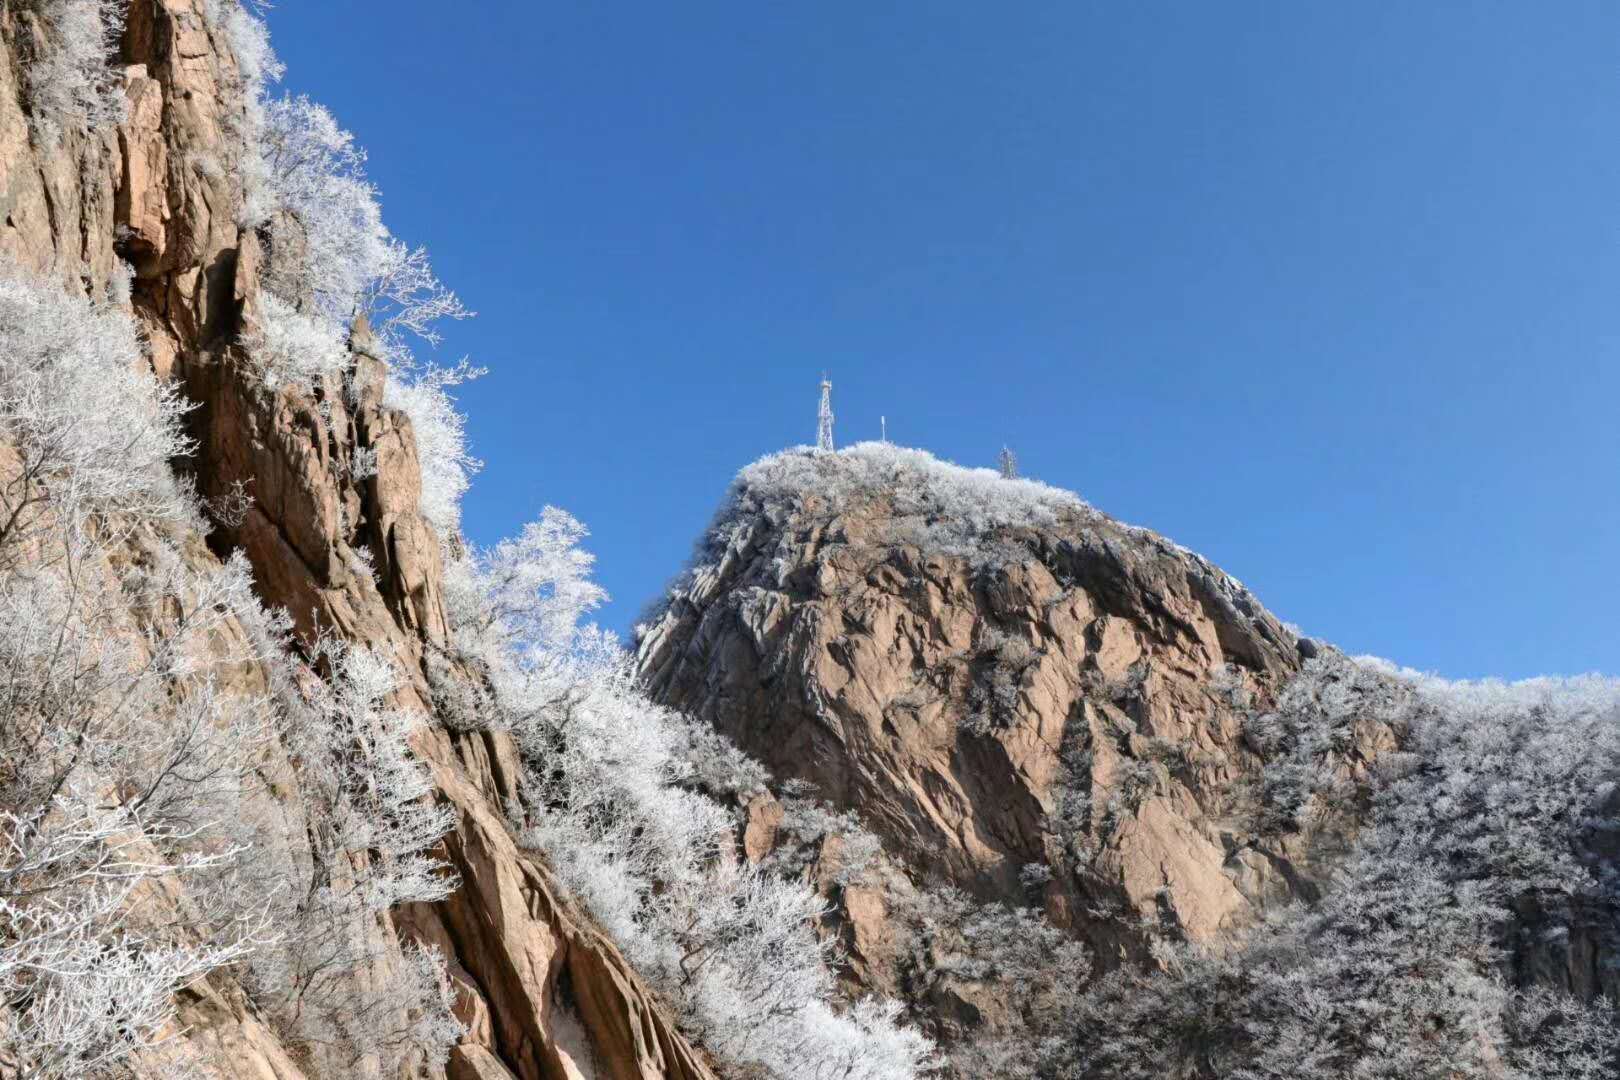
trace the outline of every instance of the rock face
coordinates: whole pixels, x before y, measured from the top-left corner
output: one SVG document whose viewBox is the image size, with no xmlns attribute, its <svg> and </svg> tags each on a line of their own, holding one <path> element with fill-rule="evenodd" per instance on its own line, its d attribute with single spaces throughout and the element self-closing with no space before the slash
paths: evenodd
<svg viewBox="0 0 1620 1080">
<path fill-rule="evenodd" d="M 331 386 L 269 393 L 242 365 L 233 343 L 252 320 L 262 262 L 259 236 L 236 225 L 241 192 L 235 172 L 245 106 L 235 59 L 207 0 L 131 0 L 119 71 L 127 119 L 100 131 L 65 129 L 54 144 L 32 134 L 23 89 L 29 57 L 49 44 L 34 5 L 0 2 L 0 256 L 14 268 L 100 295 L 124 261 L 135 269 L 131 307 L 146 333 L 155 371 L 181 381 L 198 407 L 191 417 L 200 451 L 186 464 L 203 496 L 222 508 L 213 534 L 182 539 L 188 558 L 203 566 L 236 548 L 246 552 L 263 602 L 288 609 L 302 638 L 323 630 L 397 656 L 408 675 L 403 704 L 429 705 L 425 663 L 445 640 L 439 540 L 417 508 L 422 484 L 410 420 L 382 404 L 383 368 L 356 334 L 352 395 Z M 515 750 L 506 736 L 431 731 L 418 746 L 456 820 L 441 853 L 463 882 L 449 899 L 387 916 L 390 949 L 412 939 L 439 945 L 448 958 L 466 1035 L 446 1067 L 451 1080 L 593 1078 L 699 1080 L 712 1074 L 616 950 L 564 897 L 540 860 L 516 846 L 500 809 L 514 782 Z M 216 976 L 187 990 L 181 1005 L 182 1032 L 157 1070 L 170 1075 L 176 1061 L 207 1076 L 284 1080 L 355 1075 L 346 1068 L 318 1068 L 283 1044 L 230 978 Z M 264 671 L 246 670 L 233 690 L 251 695 L 269 679 Z M 361 449 L 376 452 L 376 473 L 350 468 Z M 285 784 L 297 783 L 289 762 L 276 764 Z M 227 508 L 242 493 L 252 501 L 242 514 Z M 295 852 L 286 854 L 289 875 L 298 873 Z"/>
<path fill-rule="evenodd" d="M 1243 737 L 1242 717 L 1272 701 L 1310 648 L 1264 610 L 1241 585 L 1196 555 L 1038 486 L 958 469 L 889 446 L 864 446 L 833 455 L 785 454 L 743 472 L 687 574 L 641 633 L 638 662 L 656 699 L 707 719 L 784 779 L 802 779 L 839 807 L 854 809 L 920 883 L 938 875 L 982 900 L 1041 901 L 1051 921 L 1090 941 L 1104 966 L 1145 947 L 1143 926 L 1208 943 L 1251 921 L 1267 901 L 1309 892 L 1326 836 L 1279 839 L 1261 835 L 1252 812 L 1260 761 Z M 880 939 L 870 914 L 882 900 L 857 894 L 856 934 Z M 1355 760 L 1377 754 L 1381 736 L 1370 731 Z"/>
</svg>

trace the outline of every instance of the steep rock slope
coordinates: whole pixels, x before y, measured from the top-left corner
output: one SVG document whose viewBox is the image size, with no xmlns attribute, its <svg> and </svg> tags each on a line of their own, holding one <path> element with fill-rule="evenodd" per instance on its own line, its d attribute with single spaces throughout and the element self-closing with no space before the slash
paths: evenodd
<svg viewBox="0 0 1620 1080">
<path fill-rule="evenodd" d="M 1620 936 L 1615 778 L 1620 767 L 1620 681 L 1596 677 L 1451 684 L 1301 638 L 1210 562 L 1150 532 L 1118 523 L 1064 492 L 878 443 L 838 451 L 786 450 L 741 471 L 686 570 L 638 628 L 638 670 L 654 698 L 706 720 L 774 771 L 772 793 L 748 801 L 743 846 L 751 860 L 797 868 L 830 902 L 824 930 L 845 948 L 849 983 L 898 997 L 946 1053 L 945 1076 L 1129 1080 L 1375 1076 L 1494 1080 L 1596 1080 L 1620 1061 L 1615 975 Z"/>
<path fill-rule="evenodd" d="M 1153 534 L 1117 523 L 1072 497 L 1034 483 L 953 468 L 915 452 L 867 443 L 831 456 L 789 452 L 744 470 L 684 579 L 640 635 L 642 674 L 659 700 L 707 719 L 784 778 L 799 778 L 840 807 L 852 808 L 916 874 L 936 873 L 981 899 L 1023 903 L 1034 889 L 1054 922 L 1091 939 L 1104 963 L 1144 945 L 1142 921 L 1203 942 L 1249 923 L 1267 900 L 1311 891 L 1320 837 L 1266 837 L 1258 828 L 1259 757 L 1243 737 L 1243 717 L 1270 704 L 1312 649 L 1262 608 L 1242 586 L 1205 560 Z M 1346 767 L 1374 756 L 1385 741 L 1368 729 Z"/>
<path fill-rule="evenodd" d="M 432 708 L 424 660 L 445 641 L 438 540 L 419 514 L 420 472 L 410 420 L 381 403 L 383 367 L 367 356 L 363 335 L 348 363 L 359 371 L 353 395 L 336 386 L 268 392 L 245 365 L 236 341 L 253 320 L 261 264 L 261 236 L 239 226 L 241 134 L 246 125 L 242 75 L 221 23 L 228 8 L 210 0 L 137 0 L 129 5 L 110 94 L 124 118 L 101 126 L 65 124 L 45 138 L 28 110 L 28 67 L 60 47 L 41 4 L 0 3 L 0 254 L 11 267 L 101 295 L 126 261 L 135 271 L 129 306 L 146 332 L 154 371 L 179 380 L 198 407 L 191 419 L 200 451 L 184 463 L 201 494 L 220 506 L 245 493 L 245 513 L 220 513 L 208 541 L 214 552 L 246 551 L 261 601 L 288 610 L 305 642 L 320 628 L 396 657 L 409 678 L 396 694 L 402 706 Z M 379 947 L 402 963 L 399 942 L 414 939 L 441 946 L 449 962 L 457 1015 L 468 1030 L 446 1066 L 454 1080 L 584 1076 L 702 1078 L 710 1071 L 615 949 L 560 893 L 540 859 L 517 848 L 501 811 L 515 772 L 510 737 L 499 733 L 458 734 L 434 728 L 417 741 L 454 823 L 441 852 L 462 884 L 448 899 L 381 917 Z M 175 1040 L 150 1067 L 166 1073 L 183 1064 L 204 1076 L 277 1077 L 365 1075 L 365 1062 L 334 1063 L 285 1046 L 229 975 L 215 974 L 184 993 Z M 268 854 L 267 872 L 295 890 L 309 888 L 296 846 Z M 225 689 L 246 697 L 263 692 L 272 674 L 248 662 Z M 297 819 L 295 798 L 264 809 L 295 839 L 322 826 Z M 173 537 L 196 568 L 218 567 L 217 557 L 197 535 Z M 284 785 L 296 785 L 296 769 L 284 756 L 263 766 Z M 375 471 L 348 468 L 361 449 L 375 454 Z M 222 643 L 248 634 L 229 620 L 215 632 Z M 377 573 L 362 570 L 356 552 L 370 553 Z M 470 677 L 447 669 L 440 681 Z"/>
</svg>

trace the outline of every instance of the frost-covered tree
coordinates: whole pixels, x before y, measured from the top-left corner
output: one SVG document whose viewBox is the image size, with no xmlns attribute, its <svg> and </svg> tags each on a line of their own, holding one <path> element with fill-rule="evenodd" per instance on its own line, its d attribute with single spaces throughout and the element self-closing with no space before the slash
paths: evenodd
<svg viewBox="0 0 1620 1080">
<path fill-rule="evenodd" d="M 518 539 L 472 555 L 448 576 L 447 595 L 456 641 L 465 659 L 485 669 L 493 695 L 469 706 L 488 710 L 484 721 L 510 727 L 526 765 L 522 806 L 514 808 L 524 842 L 541 850 L 637 967 L 674 1005 L 685 1030 L 734 1067 L 788 1080 L 903 1078 L 920 1074 L 931 1060 L 928 1041 L 898 1023 L 896 1006 L 875 1002 L 842 1004 L 833 981 L 831 946 L 816 932 L 824 903 L 794 875 L 741 864 L 731 851 L 732 812 L 696 788 L 729 789 L 758 783 L 758 767 L 686 718 L 648 702 L 634 684 L 628 661 L 614 640 L 579 622 L 604 596 L 588 579 L 591 557 L 578 548 L 584 528 L 562 511 L 550 509 Z M 725 761 L 730 775 L 716 775 L 716 761 Z"/>
<path fill-rule="evenodd" d="M 126 314 L 9 271 L 0 281 L 0 1058 L 32 1077 L 79 1077 L 154 1044 L 173 1014 L 173 991 L 196 977 L 241 958 L 268 937 L 263 898 L 238 890 L 230 873 L 245 853 L 232 825 L 274 726 L 269 702 L 221 692 L 216 673 L 258 657 L 252 646 L 222 647 L 221 627 L 258 611 L 243 563 L 197 567 L 169 538 L 192 514 L 168 471 L 168 457 L 188 451 L 177 397 L 142 371 L 135 332 Z M 171 918 L 149 895 L 159 878 L 189 885 L 192 927 Z"/>
<path fill-rule="evenodd" d="M 365 315 L 386 359 L 403 371 L 412 368 L 411 338 L 437 345 L 440 320 L 465 318 L 471 314 L 434 275 L 425 249 L 411 249 L 391 235 L 383 222 L 378 192 L 365 173 L 365 154 L 326 108 L 301 95 L 266 101 L 258 145 L 277 212 L 270 219 L 272 254 L 266 282 L 282 299 L 326 322 L 334 339 L 342 342 L 351 321 Z"/>
<path fill-rule="evenodd" d="M 272 219 L 271 234 L 273 249 L 266 284 L 284 299 L 296 305 L 308 299 L 313 309 L 342 332 L 361 311 L 362 297 L 389 260 L 390 235 L 384 225 L 376 190 L 364 173 L 365 154 L 326 108 L 301 95 L 266 101 L 259 148 L 268 170 L 281 219 Z"/>
<path fill-rule="evenodd" d="M 31 125 L 36 138 L 53 146 L 66 130 L 91 131 L 122 122 L 127 108 L 119 76 L 109 61 L 116 55 L 124 22 L 125 0 L 32 0 L 37 19 L 29 25 L 39 32 L 30 43 L 33 55 L 25 70 Z"/>
<path fill-rule="evenodd" d="M 433 789 L 429 772 L 408 748 L 412 733 L 427 723 L 425 714 L 388 703 L 400 684 L 397 667 L 370 649 L 325 638 L 311 650 L 314 661 L 330 670 L 329 678 L 309 681 L 306 691 L 312 711 L 294 736 L 305 783 L 318 790 L 325 809 L 323 825 L 334 851 L 365 853 L 369 863 L 359 885 L 367 907 L 381 912 L 404 903 L 438 900 L 452 892 L 456 881 L 429 851 L 450 826 L 450 812 L 426 799 Z"/>
<path fill-rule="evenodd" d="M 262 611 L 241 557 L 220 565 L 182 542 L 198 513 L 169 471 L 170 458 L 189 452 L 180 399 L 146 370 L 127 314 L 13 273 L 0 278 L 0 1061 L 32 1078 L 79 1078 L 118 1069 L 133 1054 L 151 1052 L 171 1027 L 176 990 L 224 965 L 242 964 L 261 1007 L 296 1042 L 353 1063 L 439 1060 L 459 1030 L 448 1012 L 442 966 L 431 951 L 398 950 L 380 913 L 399 903 L 441 898 L 453 883 L 425 853 L 447 826 L 407 741 L 420 718 L 387 704 L 396 675 L 381 657 L 324 641 L 308 655 L 332 674 L 330 683 L 290 657 L 287 622 Z M 268 759 L 290 753 L 300 777 L 285 812 L 263 786 Z M 270 678 L 266 694 L 242 691 L 239 674 L 248 665 Z M 303 850 L 308 860 L 286 862 L 252 848 L 269 836 L 272 852 Z M 305 835 L 276 832 L 289 819 L 317 824 Z"/>
<path fill-rule="evenodd" d="M 294 1045 L 317 1047 L 351 1065 L 367 1060 L 388 1072 L 411 1060 L 439 1061 L 461 1032 L 449 1012 L 441 960 L 435 952 L 406 949 L 404 965 L 390 968 L 394 940 L 378 915 L 404 903 L 442 900 L 456 887 L 455 877 L 429 852 L 450 825 L 449 811 L 431 802 L 431 777 L 409 748 L 410 737 L 427 717 L 389 703 L 399 683 L 396 666 L 372 650 L 324 637 L 310 649 L 311 660 L 329 672 L 324 680 L 310 673 L 298 680 L 297 700 L 289 702 L 284 736 L 299 771 L 302 809 L 318 827 L 309 849 L 314 866 L 305 892 L 279 897 L 272 913 L 285 938 L 278 948 L 258 953 L 249 965 L 249 988 Z"/>
<path fill-rule="evenodd" d="M 1038 1075 L 1047 1057 L 1060 1052 L 1092 969 L 1085 947 L 1033 910 L 977 902 L 955 888 L 913 890 L 902 887 L 894 890 L 894 920 L 900 930 L 902 975 L 910 997 L 922 1013 L 917 1019 L 934 1019 L 953 1037 L 948 1071 L 950 1076 L 1023 1078 Z M 983 997 L 1005 1005 L 994 1027 L 964 1030 L 953 1019 L 927 1016 L 935 1002 L 953 994 L 969 1001 Z"/>
<path fill-rule="evenodd" d="M 423 512 L 444 536 L 453 535 L 459 526 L 459 500 L 480 464 L 468 451 L 464 423 L 449 392 L 483 372 L 465 362 L 449 367 L 418 362 L 412 344 L 440 345 L 442 322 L 472 315 L 434 273 L 425 249 L 406 246 L 386 229 L 376 188 L 365 174 L 365 153 L 326 108 L 302 96 L 268 97 L 265 84 L 280 72 L 261 22 L 233 0 L 214 0 L 213 17 L 224 25 L 246 83 L 248 130 L 243 133 L 244 221 L 265 230 L 270 248 L 265 287 L 241 342 L 271 388 L 308 385 L 321 378 L 342 379 L 350 363 L 350 328 L 360 318 L 368 328 L 366 348 L 390 366 L 386 403 L 407 413 L 416 429 L 424 482 Z"/>
<path fill-rule="evenodd" d="M 271 46 L 268 28 L 261 16 L 264 5 L 248 0 L 203 0 L 203 12 L 210 25 L 219 30 L 234 59 L 240 81 L 235 88 L 241 104 L 241 114 L 228 113 L 224 119 L 233 167 L 226 172 L 235 181 L 240 200 L 236 215 L 237 224 L 245 229 L 265 226 L 278 208 L 269 169 L 260 149 L 270 85 L 280 80 L 286 70 Z"/>
<path fill-rule="evenodd" d="M 157 382 L 138 362 L 142 352 L 132 319 L 114 307 L 70 295 L 54 285 L 22 276 L 15 268 L 0 267 L 0 439 L 8 446 L 11 459 L 0 473 L 0 556 L 24 554 L 39 559 L 41 553 L 28 547 L 28 538 L 46 523 L 72 524 L 95 512 L 104 515 L 103 528 L 160 518 L 174 521 L 184 513 L 167 468 L 169 460 L 191 452 L 180 422 L 186 408 L 174 386 Z M 116 509 L 119 521 L 104 518 Z"/>
<path fill-rule="evenodd" d="M 385 386 L 384 402 L 410 416 L 419 452 L 422 486 L 420 510 L 443 536 L 453 536 L 459 532 L 461 499 L 470 485 L 472 476 L 482 468 L 482 462 L 470 453 L 464 419 L 450 393 L 455 387 L 484 373 L 465 361 L 454 367 L 427 366 L 411 377 L 392 377 Z"/>
<path fill-rule="evenodd" d="M 1589 1080 L 1615 1074 L 1620 1043 L 1613 1002 L 1583 1002 L 1556 988 L 1525 986 L 1523 952 L 1575 950 L 1574 934 L 1593 935 L 1615 948 L 1616 872 L 1607 852 L 1617 829 L 1613 777 L 1620 774 L 1620 681 L 1595 678 L 1454 683 L 1328 652 L 1309 663 L 1272 712 L 1250 724 L 1250 738 L 1269 756 L 1266 828 L 1300 828 L 1344 794 L 1344 776 L 1333 764 L 1350 752 L 1352 725 L 1376 721 L 1398 732 L 1401 748 L 1355 794 L 1369 817 L 1352 854 L 1322 900 L 1274 915 L 1235 948 L 1210 953 L 1188 946 L 1163 946 L 1156 974 L 1121 968 L 1088 992 L 1074 1011 L 1071 1036 L 1050 1060 L 1050 1075 L 1115 1080 L 1172 1076 L 1274 1080 L 1359 1076 L 1430 1080 Z"/>
<path fill-rule="evenodd" d="M 1417 718 L 1422 704 L 1411 684 L 1374 665 L 1354 663 L 1331 649 L 1307 663 L 1305 671 L 1284 688 L 1274 709 L 1248 715 L 1244 727 L 1245 741 L 1268 758 L 1263 780 L 1261 829 L 1266 832 L 1303 830 L 1336 813 L 1352 810 L 1369 792 L 1370 774 L 1357 783 L 1348 769 L 1356 747 L 1379 726 L 1404 734 Z"/>
<path fill-rule="evenodd" d="M 1101 515 L 1072 493 L 1028 479 L 1006 481 L 996 470 L 963 468 L 919 450 L 881 442 L 861 442 L 828 455 L 800 447 L 765 457 L 740 470 L 709 528 L 706 545 L 721 550 L 762 513 L 793 513 L 808 495 L 830 516 L 880 496 L 884 501 L 883 525 L 892 539 L 981 559 L 997 551 L 997 535 L 1009 529 L 1046 528 L 1101 519 Z"/>
<path fill-rule="evenodd" d="M 0 1043 L 10 1060 L 28 1062 L 38 1076 L 73 1076 L 154 1043 L 172 1014 L 172 992 L 192 979 L 238 959 L 268 937 L 261 898 L 242 895 L 216 875 L 245 855 L 228 824 L 251 783 L 254 760 L 270 729 L 264 704 L 228 700 L 192 665 L 209 634 L 243 598 L 240 566 L 206 580 L 175 570 L 145 581 L 116 583 L 81 549 L 43 572 L 8 575 L 0 584 L 0 674 L 7 690 L 0 702 L 0 988 Z M 195 890 L 192 914 L 204 924 L 193 932 L 134 900 L 158 878 L 187 880 Z M 171 605 L 162 626 L 114 617 L 133 602 Z"/>
<path fill-rule="evenodd" d="M 258 315 L 242 334 L 242 342 L 265 385 L 275 390 L 284 386 L 307 387 L 322 379 L 342 380 L 350 361 L 347 347 L 331 321 L 318 314 L 308 314 L 273 293 L 263 293 L 258 299 Z"/>
<path fill-rule="evenodd" d="M 866 882 L 878 867 L 882 854 L 881 842 L 866 829 L 853 811 L 838 811 L 813 796 L 811 785 L 791 779 L 780 786 L 782 815 L 777 831 L 774 848 L 767 858 L 772 870 L 797 879 L 807 872 L 816 860 L 831 860 L 831 880 L 840 887 Z"/>
</svg>

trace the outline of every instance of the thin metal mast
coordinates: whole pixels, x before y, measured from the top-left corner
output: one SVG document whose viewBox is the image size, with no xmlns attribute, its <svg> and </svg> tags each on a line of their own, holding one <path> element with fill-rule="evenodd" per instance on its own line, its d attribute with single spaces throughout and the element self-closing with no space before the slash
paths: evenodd
<svg viewBox="0 0 1620 1080">
<path fill-rule="evenodd" d="M 834 417 L 831 405 L 831 393 L 832 385 L 824 372 L 821 384 L 821 394 L 818 417 L 817 450 L 832 452 L 835 448 L 833 431 Z"/>
<path fill-rule="evenodd" d="M 1016 455 L 1005 444 L 998 458 L 999 469 L 1003 478 L 1016 479 L 1019 475 Z"/>
</svg>

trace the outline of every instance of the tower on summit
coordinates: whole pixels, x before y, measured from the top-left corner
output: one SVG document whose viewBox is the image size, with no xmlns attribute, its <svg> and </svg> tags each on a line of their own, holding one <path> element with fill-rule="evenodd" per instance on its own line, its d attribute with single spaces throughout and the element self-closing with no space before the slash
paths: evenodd
<svg viewBox="0 0 1620 1080">
<path fill-rule="evenodd" d="M 832 385 L 824 372 L 821 384 L 821 393 L 818 416 L 817 450 L 830 452 L 835 449 L 833 432 L 834 416 L 831 405 L 831 393 Z"/>
<path fill-rule="evenodd" d="M 998 459 L 999 470 L 1002 477 L 1009 479 L 1017 479 L 1019 475 L 1017 457 L 1008 447 L 1004 445 Z"/>
</svg>

